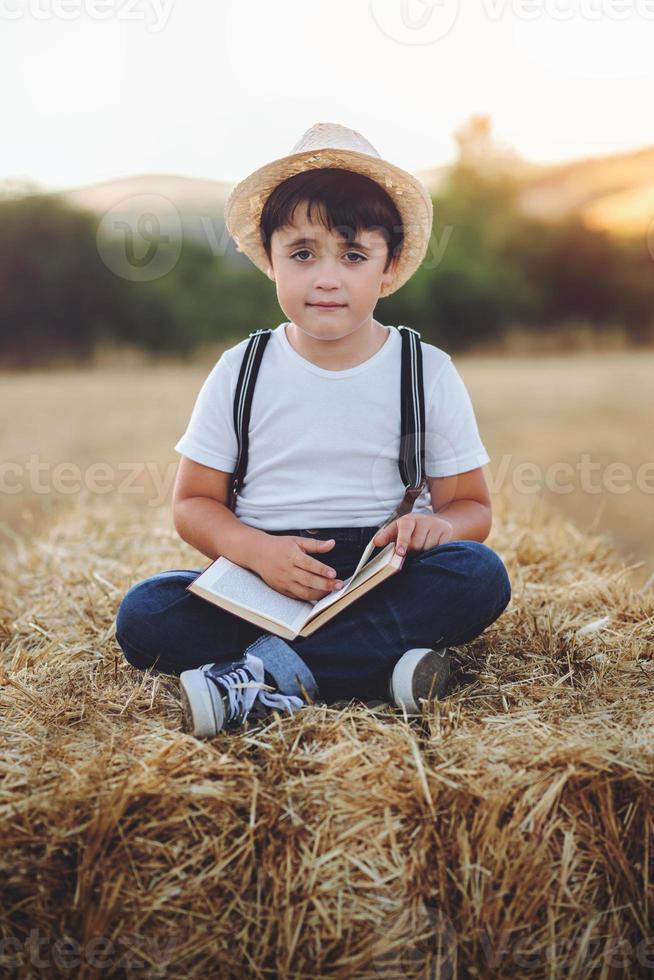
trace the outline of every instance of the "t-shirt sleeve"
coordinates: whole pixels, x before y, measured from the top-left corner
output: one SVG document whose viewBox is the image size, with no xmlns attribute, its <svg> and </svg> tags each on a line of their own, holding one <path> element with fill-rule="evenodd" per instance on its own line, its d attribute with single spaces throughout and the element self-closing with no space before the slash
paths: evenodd
<svg viewBox="0 0 654 980">
<path fill-rule="evenodd" d="M 440 477 L 453 475 L 475 469 L 491 461 L 481 440 L 472 403 L 465 384 L 458 371 L 449 357 L 437 375 L 426 410 L 425 465 L 427 475 Z"/>
<path fill-rule="evenodd" d="M 232 384 L 231 360 L 229 351 L 225 351 L 203 383 L 197 398 L 185 432 L 174 447 L 177 452 L 201 464 L 230 473 L 234 471 L 237 461 L 238 447 L 233 418 L 233 392 L 236 386 L 236 378 Z"/>
</svg>

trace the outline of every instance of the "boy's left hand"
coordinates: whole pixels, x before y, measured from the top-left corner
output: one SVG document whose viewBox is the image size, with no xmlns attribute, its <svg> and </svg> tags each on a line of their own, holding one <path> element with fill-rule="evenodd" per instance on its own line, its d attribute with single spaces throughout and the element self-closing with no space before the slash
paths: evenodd
<svg viewBox="0 0 654 980">
<path fill-rule="evenodd" d="M 409 513 L 395 520 L 387 526 L 376 533 L 373 540 L 376 547 L 385 545 L 396 539 L 396 553 L 405 554 L 409 551 L 423 551 L 441 544 L 454 540 L 454 530 L 452 524 L 448 521 L 435 515 L 417 515 Z"/>
</svg>

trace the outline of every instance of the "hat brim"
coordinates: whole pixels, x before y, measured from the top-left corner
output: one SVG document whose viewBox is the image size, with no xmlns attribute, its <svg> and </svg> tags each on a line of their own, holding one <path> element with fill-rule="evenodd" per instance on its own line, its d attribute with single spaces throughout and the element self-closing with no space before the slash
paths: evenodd
<svg viewBox="0 0 654 980">
<path fill-rule="evenodd" d="M 359 151 L 330 148 L 323 148 L 288 155 L 260 167 L 233 188 L 225 202 L 225 220 L 228 231 L 236 241 L 238 249 L 249 257 L 265 275 L 270 264 L 261 240 L 260 220 L 265 201 L 278 184 L 300 172 L 331 167 L 354 171 L 375 180 L 387 192 L 394 202 L 402 220 L 404 239 L 391 282 L 380 291 L 380 298 L 389 295 L 401 287 L 412 275 L 424 259 L 430 239 L 433 219 L 433 203 L 425 186 L 413 175 L 380 158 Z"/>
</svg>

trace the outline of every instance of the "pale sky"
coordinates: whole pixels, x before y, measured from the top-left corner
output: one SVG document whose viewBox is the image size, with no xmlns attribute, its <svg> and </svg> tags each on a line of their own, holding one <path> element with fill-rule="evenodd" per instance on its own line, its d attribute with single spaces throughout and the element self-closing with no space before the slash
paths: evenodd
<svg viewBox="0 0 654 980">
<path fill-rule="evenodd" d="M 651 106 L 654 76 L 654 0 L 465 0 L 381 0 L 32 0 L 0 0 L 0 79 L 3 94 L 0 135 L 0 179 L 29 179 L 54 190 L 140 173 L 170 173 L 236 182 L 264 163 L 288 153 L 304 131 L 316 122 L 338 122 L 360 131 L 385 158 L 411 171 L 450 162 L 457 152 L 453 132 L 473 114 L 491 114 L 497 138 L 531 161 L 553 162 L 638 148 L 654 143 Z"/>
</svg>

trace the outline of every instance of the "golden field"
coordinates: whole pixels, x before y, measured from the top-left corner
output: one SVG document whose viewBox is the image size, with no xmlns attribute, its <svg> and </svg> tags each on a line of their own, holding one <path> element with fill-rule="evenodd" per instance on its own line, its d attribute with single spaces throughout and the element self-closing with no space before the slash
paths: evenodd
<svg viewBox="0 0 654 980">
<path fill-rule="evenodd" d="M 574 521 L 580 529 L 606 535 L 633 567 L 634 582 L 643 585 L 654 571 L 654 405 L 654 350 L 556 353 L 552 354 L 462 356 L 453 358 L 470 391 L 482 438 L 492 459 L 485 472 L 492 494 L 506 493 L 512 506 L 521 511 L 539 500 Z M 200 385 L 214 361 L 199 363 L 119 366 L 3 374 L 0 379 L 0 412 L 6 421 L 2 442 L 3 475 L 2 532 L 6 542 L 17 532 L 28 539 L 47 517 L 90 496 L 120 497 L 123 505 L 169 508 L 178 455 L 172 449 L 185 427 Z"/>
</svg>

